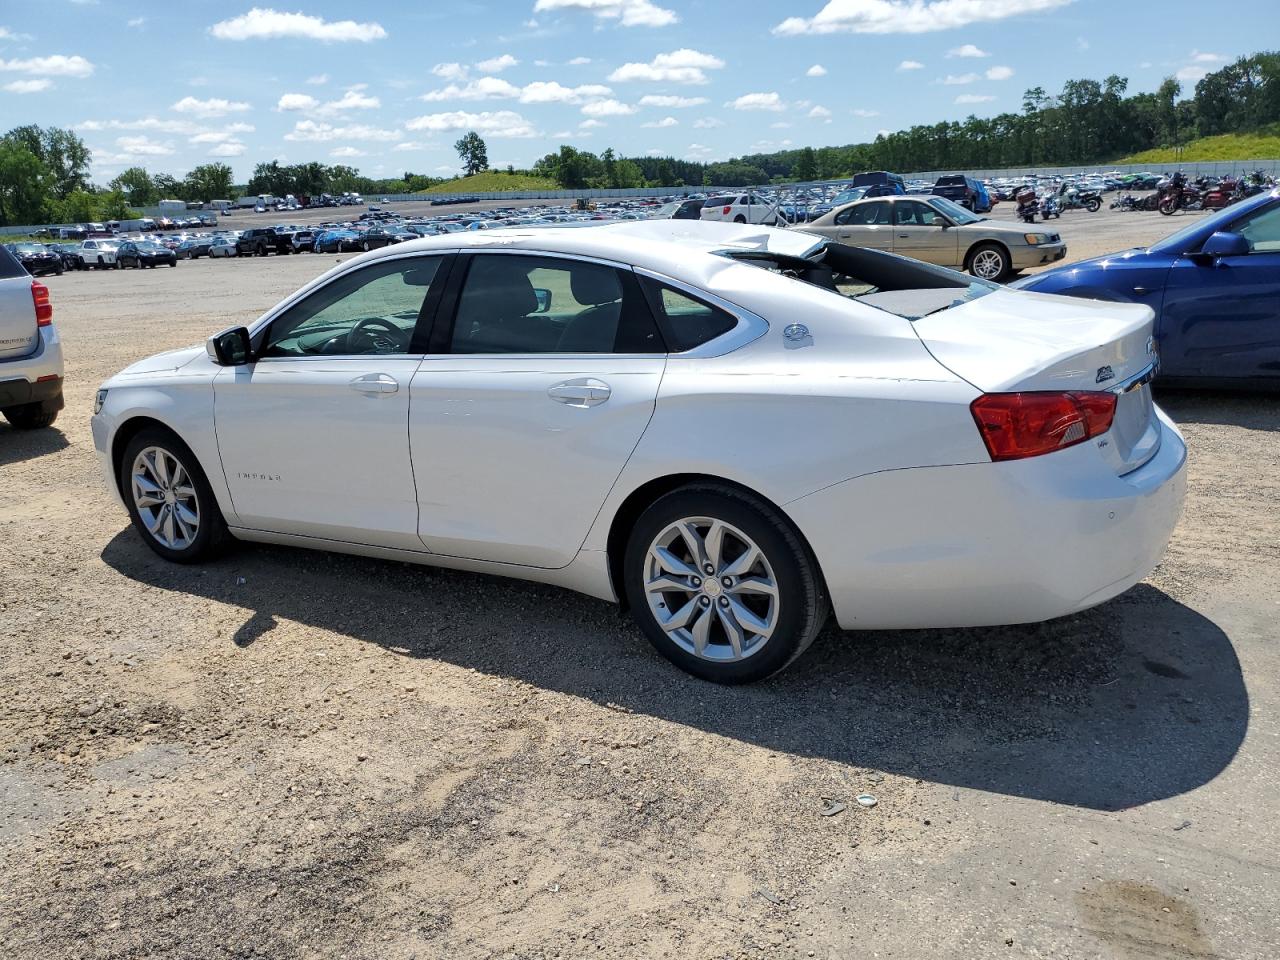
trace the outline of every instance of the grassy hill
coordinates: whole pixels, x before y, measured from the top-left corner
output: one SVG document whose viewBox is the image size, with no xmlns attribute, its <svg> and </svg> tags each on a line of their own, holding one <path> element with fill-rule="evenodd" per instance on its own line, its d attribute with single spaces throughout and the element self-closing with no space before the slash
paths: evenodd
<svg viewBox="0 0 1280 960">
<path fill-rule="evenodd" d="M 453 194 L 537 190 L 555 190 L 560 188 L 552 179 L 521 173 L 511 174 L 498 171 L 486 171 L 470 176 L 460 178 L 434 186 L 422 192 L 426 194 Z"/>
<path fill-rule="evenodd" d="M 1133 164 L 1164 164 L 1200 161 L 1237 161 L 1280 158 L 1280 124 L 1273 124 L 1250 133 L 1221 135 L 1197 139 L 1185 145 L 1180 154 L 1169 148 L 1161 148 L 1144 151 L 1123 159 L 1120 163 Z"/>
</svg>

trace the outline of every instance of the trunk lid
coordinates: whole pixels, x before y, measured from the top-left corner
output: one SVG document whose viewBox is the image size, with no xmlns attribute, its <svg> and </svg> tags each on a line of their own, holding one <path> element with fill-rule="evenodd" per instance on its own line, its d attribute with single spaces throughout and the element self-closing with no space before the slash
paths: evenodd
<svg viewBox="0 0 1280 960">
<path fill-rule="evenodd" d="M 1003 290 L 914 321 L 913 328 L 932 355 L 945 367 L 986 393 L 1030 391 L 1113 391 L 1118 397 L 1112 429 L 1100 439 L 1099 448 L 1120 474 L 1143 465 L 1158 449 L 1159 428 L 1152 401 L 1149 375 L 1156 360 L 1152 335 L 1154 314 L 1145 306 Z"/>
<path fill-rule="evenodd" d="M 0 261 L 0 360 L 8 360 L 27 356 L 35 351 L 39 342 L 38 328 L 31 288 L 32 279 L 19 266 L 20 275 L 6 276 L 4 263 Z"/>
</svg>

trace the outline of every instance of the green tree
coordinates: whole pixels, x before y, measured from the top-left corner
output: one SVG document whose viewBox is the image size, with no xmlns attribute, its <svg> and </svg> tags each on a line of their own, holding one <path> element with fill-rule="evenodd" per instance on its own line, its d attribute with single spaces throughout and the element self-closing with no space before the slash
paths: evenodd
<svg viewBox="0 0 1280 960">
<path fill-rule="evenodd" d="M 470 131 L 455 143 L 455 148 L 462 162 L 466 175 L 472 175 L 488 169 L 489 165 L 486 145 L 482 138 L 474 131 Z"/>
<path fill-rule="evenodd" d="M 127 195 L 129 202 L 135 204 L 144 206 L 156 203 L 161 198 L 157 195 L 155 184 L 152 178 L 143 167 L 130 167 L 122 172 L 110 182 L 110 187 Z"/>
<path fill-rule="evenodd" d="M 0 224 L 5 226 L 35 224 L 43 221 L 47 209 L 48 171 L 37 155 L 30 150 L 26 144 L 6 137 L 0 140 Z"/>
<path fill-rule="evenodd" d="M 27 125 L 14 128 L 4 138 L 22 143 L 41 163 L 47 171 L 46 188 L 55 199 L 62 199 L 75 190 L 87 189 L 88 185 L 88 171 L 91 158 L 90 152 L 82 140 L 72 131 L 56 127 L 42 128 L 36 125 Z"/>
<path fill-rule="evenodd" d="M 818 165 L 815 150 L 811 147 L 805 147 L 800 152 L 800 156 L 794 166 L 792 175 L 794 179 L 803 182 L 814 180 L 818 178 Z"/>
<path fill-rule="evenodd" d="M 230 166 L 222 163 L 210 163 L 195 167 L 187 175 L 184 181 L 184 191 L 188 200 L 206 202 L 215 199 L 229 199 L 232 190 L 233 172 Z"/>
</svg>

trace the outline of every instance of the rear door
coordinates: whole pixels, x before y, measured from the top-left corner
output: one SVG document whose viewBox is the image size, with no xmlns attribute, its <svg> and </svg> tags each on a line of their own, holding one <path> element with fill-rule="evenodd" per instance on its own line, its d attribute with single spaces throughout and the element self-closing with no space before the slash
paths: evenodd
<svg viewBox="0 0 1280 960">
<path fill-rule="evenodd" d="M 836 213 L 833 227 L 822 229 L 822 233 L 854 246 L 885 251 L 893 251 L 893 231 L 891 202 L 887 200 L 859 201 Z"/>
<path fill-rule="evenodd" d="M 8 360 L 27 356 L 35 350 L 39 339 L 37 322 L 31 286 L 33 281 L 14 255 L 6 248 L 0 247 L 0 360 Z M 0 368 L 0 379 L 4 378 L 3 368 Z"/>
<path fill-rule="evenodd" d="M 1228 228 L 1249 238 L 1253 250 L 1246 256 L 1209 259 L 1195 255 L 1179 257 L 1169 271 L 1159 323 L 1163 361 L 1161 371 L 1171 376 L 1239 379 L 1256 378 L 1280 379 L 1280 202 L 1274 202 L 1249 213 Z"/>
<path fill-rule="evenodd" d="M 958 231 L 954 230 L 949 220 L 926 202 L 912 199 L 900 199 L 893 202 L 895 228 L 893 232 L 893 252 L 905 256 L 946 267 L 960 267 Z"/>
<path fill-rule="evenodd" d="M 444 324 L 411 384 L 410 437 L 419 504 L 421 541 L 435 554 L 542 567 L 563 567 L 574 559 L 599 510 L 649 422 L 665 364 L 665 346 L 632 271 L 616 264 L 495 250 L 460 259 L 453 322 Z"/>
</svg>

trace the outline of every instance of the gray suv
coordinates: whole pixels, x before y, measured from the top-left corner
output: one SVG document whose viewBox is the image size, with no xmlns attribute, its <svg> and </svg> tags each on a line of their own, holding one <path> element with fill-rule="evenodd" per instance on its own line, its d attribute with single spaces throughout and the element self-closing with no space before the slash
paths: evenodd
<svg viewBox="0 0 1280 960">
<path fill-rule="evenodd" d="M 52 321 L 53 310 L 48 287 L 33 278 L 7 249 L 0 247 L 0 411 L 13 426 L 20 429 L 42 428 L 51 425 L 64 405 L 63 394 L 64 365 L 59 337 Z"/>
</svg>

